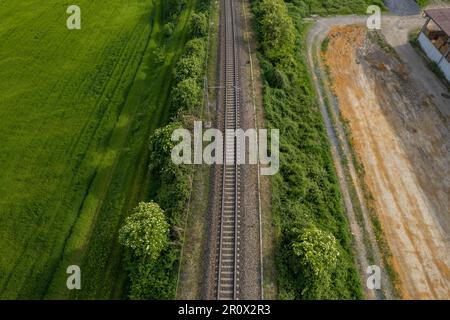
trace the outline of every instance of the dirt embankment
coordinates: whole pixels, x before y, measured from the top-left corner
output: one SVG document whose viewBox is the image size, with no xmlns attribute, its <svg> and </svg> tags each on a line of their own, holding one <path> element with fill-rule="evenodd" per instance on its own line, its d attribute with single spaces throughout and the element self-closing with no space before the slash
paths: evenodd
<svg viewBox="0 0 450 320">
<path fill-rule="evenodd" d="M 431 92 L 426 92 L 410 75 L 409 68 L 400 61 L 394 52 L 390 52 L 380 41 L 370 40 L 365 28 L 360 26 L 333 27 L 330 33 L 329 49 L 326 58 L 343 117 L 347 120 L 352 133 L 354 149 L 365 169 L 365 181 L 374 199 L 374 205 L 393 255 L 393 264 L 399 275 L 404 298 L 421 299 L 428 298 L 449 299 L 450 294 L 450 135 L 448 119 L 442 117 L 430 97 Z"/>
</svg>

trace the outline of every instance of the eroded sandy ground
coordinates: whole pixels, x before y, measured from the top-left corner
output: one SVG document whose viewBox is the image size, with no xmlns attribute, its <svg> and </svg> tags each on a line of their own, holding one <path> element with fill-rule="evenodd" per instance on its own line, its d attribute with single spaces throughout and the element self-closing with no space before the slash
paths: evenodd
<svg viewBox="0 0 450 320">
<path fill-rule="evenodd" d="M 399 275 L 404 298 L 422 299 L 427 298 L 450 299 L 450 140 L 449 121 L 436 106 L 432 93 L 426 89 L 411 75 L 408 67 L 401 63 L 394 53 L 387 53 L 367 37 L 366 29 L 360 26 L 332 27 L 330 34 L 329 52 L 326 56 L 342 114 L 349 121 L 354 147 L 366 171 L 366 182 L 374 198 L 375 210 L 381 222 L 393 255 L 393 263 Z"/>
</svg>

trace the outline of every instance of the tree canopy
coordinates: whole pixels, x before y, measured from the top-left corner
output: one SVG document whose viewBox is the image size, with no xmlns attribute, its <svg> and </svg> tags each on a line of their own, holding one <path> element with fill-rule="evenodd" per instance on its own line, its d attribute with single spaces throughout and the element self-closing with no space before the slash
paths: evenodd
<svg viewBox="0 0 450 320">
<path fill-rule="evenodd" d="M 188 78 L 178 83 L 176 87 L 174 88 L 171 102 L 173 108 L 184 110 L 194 109 L 196 107 L 201 106 L 202 100 L 202 89 L 196 80 L 192 78 Z"/>
<path fill-rule="evenodd" d="M 190 32 L 192 37 L 203 37 L 207 35 L 208 33 L 208 21 L 207 16 L 203 13 L 199 12 L 201 13 L 194 13 L 192 16 L 190 26 Z"/>
<path fill-rule="evenodd" d="M 155 260 L 167 244 L 169 230 L 169 226 L 165 219 L 164 212 L 157 203 L 151 202 L 147 203 L 141 202 L 130 217 L 127 218 L 125 224 L 121 229 L 119 233 L 119 239 L 120 243 L 130 250 L 135 257 L 144 258 L 148 258 L 151 260 Z"/>
<path fill-rule="evenodd" d="M 295 29 L 292 20 L 289 16 L 283 0 L 262 0 L 257 3 L 255 12 L 259 21 L 262 46 L 267 57 L 272 63 L 285 62 L 291 57 L 295 47 Z"/>
<path fill-rule="evenodd" d="M 328 232 L 321 230 L 314 226 L 301 230 L 297 241 L 293 243 L 293 249 L 294 253 L 299 259 L 300 266 L 305 277 L 305 288 L 302 293 L 305 298 L 312 299 L 320 299 L 327 298 L 326 294 L 331 285 L 333 272 L 335 271 L 339 255 L 338 245 L 334 236 Z"/>
</svg>

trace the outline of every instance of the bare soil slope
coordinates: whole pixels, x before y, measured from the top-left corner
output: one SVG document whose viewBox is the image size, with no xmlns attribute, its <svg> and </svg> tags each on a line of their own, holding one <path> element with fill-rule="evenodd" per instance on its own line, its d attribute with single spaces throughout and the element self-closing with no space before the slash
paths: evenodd
<svg viewBox="0 0 450 320">
<path fill-rule="evenodd" d="M 355 150 L 365 169 L 367 184 L 374 198 L 374 205 L 392 251 L 394 265 L 399 275 L 404 297 L 416 299 L 433 298 L 446 299 L 450 298 L 450 138 L 448 119 L 444 118 L 435 106 L 431 97 L 411 76 L 406 66 L 400 61 L 395 53 L 382 48 L 377 41 L 370 40 L 364 27 L 357 26 L 333 27 L 330 33 L 329 49 L 326 58 L 334 84 L 334 90 L 337 96 L 343 116 L 348 120 Z"/>
</svg>

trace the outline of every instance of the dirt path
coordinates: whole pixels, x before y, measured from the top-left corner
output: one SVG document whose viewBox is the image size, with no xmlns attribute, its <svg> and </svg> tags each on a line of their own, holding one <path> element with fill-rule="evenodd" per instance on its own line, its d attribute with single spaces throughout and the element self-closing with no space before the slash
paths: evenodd
<svg viewBox="0 0 450 320">
<path fill-rule="evenodd" d="M 450 182 L 448 177 L 450 165 L 450 135 L 448 127 L 449 102 L 442 95 L 446 90 L 438 80 L 426 67 L 421 59 L 408 44 L 408 32 L 422 26 L 423 20 L 417 16 L 406 17 L 384 16 L 382 24 L 382 31 L 399 56 L 406 64 L 401 63 L 394 54 L 388 55 L 366 41 L 364 28 L 334 29 L 334 37 L 330 42 L 328 62 L 334 82 L 334 87 L 342 114 L 347 119 L 354 138 L 353 144 L 366 172 L 365 181 L 374 197 L 375 210 L 381 222 L 394 258 L 394 266 L 399 275 L 404 298 L 431 298 L 448 299 L 450 295 L 450 197 Z M 337 17 L 319 21 L 309 34 L 309 52 L 310 56 L 334 26 L 365 23 L 365 17 Z M 357 245 L 360 261 L 364 262 L 364 250 Z M 355 235 L 357 244 L 362 240 Z"/>
</svg>

